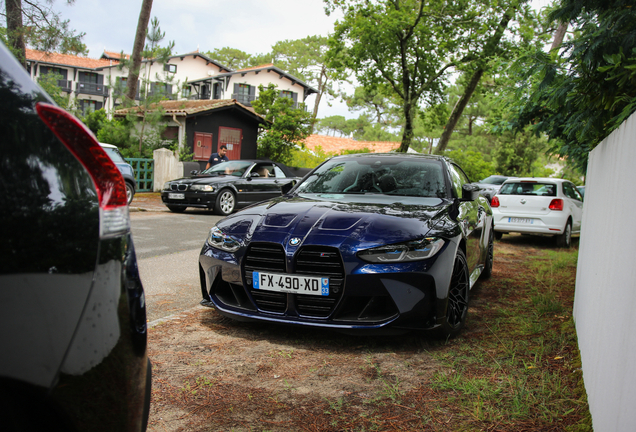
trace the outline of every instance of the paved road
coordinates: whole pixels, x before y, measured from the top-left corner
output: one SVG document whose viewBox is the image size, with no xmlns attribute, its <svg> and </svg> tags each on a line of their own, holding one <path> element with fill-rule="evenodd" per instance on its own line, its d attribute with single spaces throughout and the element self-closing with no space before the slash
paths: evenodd
<svg viewBox="0 0 636 432">
<path fill-rule="evenodd" d="M 132 233 L 138 260 L 139 269 L 146 296 L 148 320 L 151 321 L 175 314 L 198 305 L 201 298 L 198 267 L 198 255 L 210 229 L 220 218 L 208 212 L 189 212 L 182 214 L 175 214 L 167 212 L 131 212 Z"/>
</svg>

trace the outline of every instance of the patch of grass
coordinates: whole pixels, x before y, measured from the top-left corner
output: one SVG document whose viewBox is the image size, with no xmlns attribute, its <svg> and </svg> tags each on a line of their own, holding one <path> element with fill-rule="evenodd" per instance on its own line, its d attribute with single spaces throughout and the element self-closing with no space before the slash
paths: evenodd
<svg viewBox="0 0 636 432">
<path fill-rule="evenodd" d="M 488 425 L 497 424 L 499 429 L 513 430 L 517 424 L 533 425 L 539 429 L 559 425 L 561 430 L 583 431 L 591 425 L 580 373 L 575 372 L 580 361 L 575 332 L 571 316 L 578 253 L 575 249 L 565 250 L 537 250 L 522 263 L 528 270 L 518 269 L 517 277 L 512 280 L 491 280 L 489 284 L 500 285 L 488 289 L 508 293 L 504 298 L 492 297 L 490 306 L 478 309 L 481 315 L 478 323 L 486 329 L 479 336 L 469 337 L 461 334 L 447 350 L 432 353 L 434 357 L 445 365 L 446 369 L 435 373 L 430 380 L 430 386 L 437 395 L 443 398 L 437 410 L 452 403 L 458 421 L 473 430 L 486 430 Z"/>
</svg>

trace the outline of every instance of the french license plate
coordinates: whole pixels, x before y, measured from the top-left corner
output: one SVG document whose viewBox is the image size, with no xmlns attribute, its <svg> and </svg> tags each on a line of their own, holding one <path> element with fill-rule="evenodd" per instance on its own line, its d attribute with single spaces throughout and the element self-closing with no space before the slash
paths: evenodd
<svg viewBox="0 0 636 432">
<path fill-rule="evenodd" d="M 509 217 L 508 220 L 509 223 L 526 224 L 533 224 L 533 219 L 531 218 L 517 218 Z"/>
<path fill-rule="evenodd" d="M 253 271 L 253 289 L 300 294 L 323 296 L 329 296 L 329 278 L 286 274 L 277 274 Z"/>
<path fill-rule="evenodd" d="M 185 199 L 185 194 L 181 193 L 169 193 L 168 196 L 169 199 Z"/>
</svg>

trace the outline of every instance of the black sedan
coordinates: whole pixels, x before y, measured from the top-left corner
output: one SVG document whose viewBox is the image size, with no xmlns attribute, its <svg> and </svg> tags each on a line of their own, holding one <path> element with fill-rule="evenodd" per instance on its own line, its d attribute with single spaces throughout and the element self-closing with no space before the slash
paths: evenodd
<svg viewBox="0 0 636 432">
<path fill-rule="evenodd" d="M 181 213 L 188 207 L 212 209 L 217 213 L 223 215 L 230 215 L 235 209 L 272 198 L 281 196 L 281 187 L 294 184 L 299 180 L 285 165 L 265 160 L 234 160 L 220 163 L 189 178 L 184 178 L 170 181 L 165 183 L 161 192 L 162 202 L 173 212 Z"/>
<path fill-rule="evenodd" d="M 203 304 L 217 308 L 222 314 L 238 320 L 255 320 L 330 328 L 348 332 L 402 332 L 412 329 L 433 330 L 443 337 L 453 336 L 463 327 L 467 314 L 470 289 L 480 276 L 490 277 L 493 261 L 493 224 L 490 206 L 458 165 L 443 157 L 397 154 L 340 155 L 323 163 L 283 196 L 243 210 L 218 222 L 203 247 L 199 260 Z"/>
<path fill-rule="evenodd" d="M 0 181 L 2 241 L 0 247 L 0 421 L 3 432 L 48 431 L 140 432 L 146 430 L 150 400 L 151 372 L 147 351 L 145 299 L 132 239 L 124 179 L 116 166 L 100 146 L 89 129 L 76 118 L 57 106 L 0 42 Z"/>
</svg>

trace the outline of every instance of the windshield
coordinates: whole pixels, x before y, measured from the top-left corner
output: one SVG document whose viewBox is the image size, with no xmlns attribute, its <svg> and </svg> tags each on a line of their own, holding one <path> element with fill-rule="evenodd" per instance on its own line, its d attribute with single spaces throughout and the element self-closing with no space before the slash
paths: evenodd
<svg viewBox="0 0 636 432">
<path fill-rule="evenodd" d="M 494 175 L 486 178 L 480 181 L 479 183 L 484 183 L 489 184 L 500 185 L 504 183 L 504 181 L 508 179 L 508 177 L 498 176 Z"/>
<path fill-rule="evenodd" d="M 201 172 L 201 174 L 224 175 L 230 175 L 239 177 L 243 175 L 248 168 L 252 165 L 252 162 L 246 161 L 229 161 L 216 164 L 208 169 Z"/>
<path fill-rule="evenodd" d="M 513 182 L 511 183 L 507 183 L 503 185 L 498 194 L 501 195 L 524 195 L 547 196 L 556 196 L 556 185 L 548 183 L 528 182 Z"/>
<path fill-rule="evenodd" d="M 127 163 L 116 148 L 102 147 L 114 163 Z"/>
<path fill-rule="evenodd" d="M 370 193 L 391 195 L 425 197 L 447 197 L 441 162 L 434 160 L 411 158 L 374 158 L 332 159 L 321 166 L 297 188 L 297 193 L 325 193 L 358 194 Z"/>
</svg>

